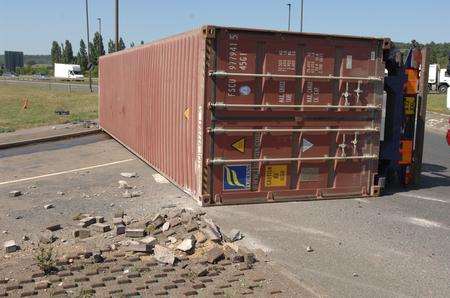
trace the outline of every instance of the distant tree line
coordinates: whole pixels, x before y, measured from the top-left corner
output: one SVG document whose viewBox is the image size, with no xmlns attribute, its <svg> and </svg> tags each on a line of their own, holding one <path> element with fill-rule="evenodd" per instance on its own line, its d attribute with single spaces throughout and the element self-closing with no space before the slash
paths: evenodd
<svg viewBox="0 0 450 298">
<path fill-rule="evenodd" d="M 51 52 L 51 60 L 52 64 L 56 63 L 73 64 L 79 64 L 83 72 L 88 71 L 88 56 L 86 44 L 83 39 L 80 39 L 78 54 L 74 55 L 71 42 L 69 40 L 65 40 L 65 42 L 60 44 L 56 41 L 52 41 Z M 99 57 L 106 54 L 102 35 L 98 32 L 95 32 L 93 41 L 89 43 L 90 62 L 93 66 L 93 71 L 95 77 L 98 72 L 98 65 Z M 116 51 L 115 42 L 110 38 L 107 44 L 108 49 L 108 53 L 112 53 Z M 126 48 L 126 46 L 122 37 L 119 40 L 118 51 L 122 50 Z M 135 45 L 133 41 L 129 47 L 134 47 Z M 141 44 L 145 43 L 142 40 Z"/>
<path fill-rule="evenodd" d="M 421 46 L 425 46 L 429 47 L 431 51 L 430 56 L 430 64 L 434 64 L 438 63 L 441 68 L 446 68 L 447 65 L 449 61 L 450 47 L 450 43 L 441 43 L 429 42 L 431 43 L 423 44 L 418 44 Z M 395 42 L 395 45 L 401 50 L 405 51 L 409 49 L 412 43 Z"/>
</svg>

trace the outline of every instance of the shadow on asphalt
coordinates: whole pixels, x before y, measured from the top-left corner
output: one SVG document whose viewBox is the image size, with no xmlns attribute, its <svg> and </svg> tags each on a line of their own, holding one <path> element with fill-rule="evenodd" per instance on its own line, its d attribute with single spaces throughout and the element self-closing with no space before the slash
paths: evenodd
<svg viewBox="0 0 450 298">
<path fill-rule="evenodd" d="M 65 149 L 76 146 L 89 144 L 98 142 L 110 139 L 109 135 L 105 133 L 96 134 L 57 141 L 52 141 L 34 144 L 27 145 L 8 149 L 4 149 L 0 150 L 0 158 L 29 154 L 46 151 L 50 151 L 54 150 Z"/>
<path fill-rule="evenodd" d="M 397 185 L 391 186 L 386 190 L 384 192 L 385 195 L 393 195 L 396 193 L 407 192 L 413 190 L 426 189 L 438 187 L 450 187 L 450 176 L 446 174 L 448 173 L 448 168 L 444 166 L 440 165 L 427 163 L 422 163 L 422 173 L 420 182 L 420 186 L 412 186 L 404 187 Z"/>
</svg>

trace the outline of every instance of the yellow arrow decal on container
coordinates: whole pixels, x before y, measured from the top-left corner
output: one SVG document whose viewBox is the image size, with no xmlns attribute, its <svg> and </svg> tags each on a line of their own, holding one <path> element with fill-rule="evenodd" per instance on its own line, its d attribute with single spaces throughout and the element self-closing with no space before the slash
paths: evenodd
<svg viewBox="0 0 450 298">
<path fill-rule="evenodd" d="M 244 153 L 245 149 L 245 138 L 242 138 L 238 140 L 231 144 L 232 147 L 238 151 L 242 153 Z"/>
</svg>

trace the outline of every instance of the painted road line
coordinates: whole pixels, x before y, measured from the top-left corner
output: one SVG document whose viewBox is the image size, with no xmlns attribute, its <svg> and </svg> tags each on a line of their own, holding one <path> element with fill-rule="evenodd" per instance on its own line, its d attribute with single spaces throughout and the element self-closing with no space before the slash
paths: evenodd
<svg viewBox="0 0 450 298">
<path fill-rule="evenodd" d="M 97 165 L 81 168 L 70 170 L 55 173 L 51 173 L 37 176 L 19 179 L 15 180 L 0 182 L 0 185 L 4 185 L 9 184 L 26 181 L 34 180 L 44 178 L 61 175 L 71 173 L 88 170 L 98 168 L 109 166 L 113 165 L 132 161 L 137 159 L 131 158 L 133 159 L 129 159 L 112 162 L 103 164 Z"/>
<path fill-rule="evenodd" d="M 448 229 L 446 226 L 438 222 L 433 221 L 421 218 L 412 217 L 408 217 L 410 218 L 407 218 L 407 222 L 408 222 L 415 225 L 427 228 L 441 228 Z"/>
<path fill-rule="evenodd" d="M 441 199 L 430 197 L 424 196 L 413 194 L 400 194 L 400 196 L 405 197 L 415 198 L 418 199 L 432 201 L 444 203 L 450 203 L 450 202 Z"/>
</svg>

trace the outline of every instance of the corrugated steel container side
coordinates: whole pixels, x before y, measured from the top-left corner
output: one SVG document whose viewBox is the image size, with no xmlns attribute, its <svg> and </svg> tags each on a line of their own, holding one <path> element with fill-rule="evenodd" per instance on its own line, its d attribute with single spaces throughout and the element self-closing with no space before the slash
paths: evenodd
<svg viewBox="0 0 450 298">
<path fill-rule="evenodd" d="M 318 198 L 338 198 L 377 195 L 379 188 L 376 184 L 384 68 L 382 59 L 384 39 L 340 36 L 206 26 L 197 30 L 100 58 L 100 126 L 110 134 L 199 201 L 203 205 L 226 204 Z"/>
<path fill-rule="evenodd" d="M 205 39 L 200 29 L 189 32 L 145 45 L 100 57 L 99 92 L 99 121 L 101 128 L 111 135 L 176 184 L 195 197 L 199 197 L 199 185 L 201 177 L 196 164 L 198 150 L 197 139 L 202 140 L 203 136 L 197 134 L 202 132 L 202 113 L 204 93 L 205 55 Z"/>
</svg>

